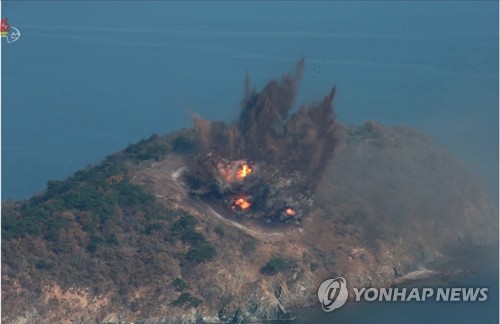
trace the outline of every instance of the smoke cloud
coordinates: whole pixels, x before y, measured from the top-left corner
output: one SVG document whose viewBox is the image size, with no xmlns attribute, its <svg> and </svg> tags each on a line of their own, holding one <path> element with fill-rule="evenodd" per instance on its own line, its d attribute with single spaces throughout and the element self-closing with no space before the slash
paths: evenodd
<svg viewBox="0 0 500 324">
<path fill-rule="evenodd" d="M 297 63 L 294 73 L 283 76 L 281 81 L 270 81 L 260 93 L 251 87 L 248 75 L 245 81 L 245 89 L 241 112 L 238 120 L 233 123 L 206 120 L 198 116 L 194 117 L 196 134 L 200 143 L 197 158 L 191 159 L 187 180 L 194 194 L 222 199 L 225 203 L 231 205 L 232 201 L 244 197 L 252 202 L 252 214 L 265 217 L 268 222 L 277 219 L 285 220 L 298 219 L 304 215 L 305 205 L 311 205 L 311 197 L 317 182 L 338 144 L 339 134 L 333 103 L 335 87 L 322 101 L 303 106 L 296 112 L 290 113 L 296 97 L 298 85 L 302 76 L 304 60 Z M 251 171 L 246 179 L 235 179 L 235 173 L 240 172 L 243 166 Z M 294 207 L 292 214 L 289 209 Z"/>
</svg>

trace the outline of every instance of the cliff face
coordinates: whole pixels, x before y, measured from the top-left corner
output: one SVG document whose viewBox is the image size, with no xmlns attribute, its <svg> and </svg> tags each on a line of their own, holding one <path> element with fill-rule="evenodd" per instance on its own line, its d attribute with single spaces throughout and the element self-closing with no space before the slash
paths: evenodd
<svg viewBox="0 0 500 324">
<path fill-rule="evenodd" d="M 496 209 L 482 183 L 448 152 L 424 136 L 403 127 L 383 127 L 370 122 L 362 126 L 342 129 L 342 139 L 314 193 L 312 206 L 301 224 L 282 224 L 273 226 L 222 210 L 189 194 L 189 188 L 181 179 L 195 136 L 189 131 L 164 137 L 153 137 L 108 158 L 99 166 L 79 172 L 65 182 L 50 182 L 46 192 L 28 201 L 3 203 L 2 235 L 2 316 L 6 323 L 93 321 L 112 322 L 145 320 L 149 323 L 161 322 L 212 321 L 248 321 L 290 318 L 289 309 L 316 304 L 317 286 L 326 279 L 344 275 L 352 286 L 389 286 L 405 274 L 434 262 L 454 257 L 462 251 L 497 243 L 498 223 Z"/>
</svg>

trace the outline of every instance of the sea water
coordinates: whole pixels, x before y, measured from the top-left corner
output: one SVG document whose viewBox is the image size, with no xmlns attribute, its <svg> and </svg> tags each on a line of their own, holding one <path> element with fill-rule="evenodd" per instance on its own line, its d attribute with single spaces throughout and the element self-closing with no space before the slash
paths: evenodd
<svg viewBox="0 0 500 324">
<path fill-rule="evenodd" d="M 499 313 L 498 284 L 498 248 L 490 248 L 489 249 L 479 250 L 467 255 L 466 258 L 456 260 L 437 269 L 443 271 L 454 272 L 454 275 L 438 275 L 397 286 L 411 288 L 488 288 L 488 299 L 483 302 L 478 301 L 470 302 L 461 301 L 457 302 L 447 301 L 449 302 L 437 301 L 431 298 L 425 301 L 397 302 L 378 301 L 368 302 L 355 302 L 349 301 L 341 308 L 329 313 L 324 313 L 319 303 L 305 310 L 298 310 L 296 320 L 292 323 L 364 323 L 368 324 L 375 323 L 498 323 Z"/>
<path fill-rule="evenodd" d="M 436 301 L 432 298 L 425 301 L 397 302 L 378 301 L 368 302 L 353 302 L 349 301 L 341 308 L 329 313 L 324 313 L 318 300 L 317 305 L 304 310 L 298 310 L 296 320 L 292 323 L 360 323 L 364 324 L 387 323 L 498 323 L 499 311 L 498 249 L 493 248 L 485 250 L 479 250 L 475 253 L 468 254 L 466 258 L 457 260 L 444 266 L 440 270 L 453 272 L 457 270 L 462 271 L 452 275 L 439 275 L 398 286 L 410 288 L 416 287 L 421 288 L 488 288 L 488 299 L 483 302 L 478 301 L 470 302 Z"/>
<path fill-rule="evenodd" d="M 21 39 L 8 45 L 2 38 L 2 199 L 27 198 L 44 189 L 48 180 L 63 179 L 90 163 L 97 163 L 110 154 L 155 133 L 162 134 L 192 125 L 191 114 L 196 113 L 206 118 L 230 121 L 237 118 L 243 93 L 243 81 L 247 72 L 258 91 L 270 80 L 292 70 L 297 59 L 305 58 L 306 64 L 296 106 L 323 98 L 333 85 L 337 86 L 336 109 L 339 121 L 345 124 L 360 124 L 368 120 L 384 124 L 402 124 L 418 129 L 449 148 L 487 181 L 493 197 L 498 197 L 498 2 L 296 2 L 286 3 L 204 2 L 62 1 L 4 1 L 2 5 L 2 16 L 21 33 Z"/>
</svg>

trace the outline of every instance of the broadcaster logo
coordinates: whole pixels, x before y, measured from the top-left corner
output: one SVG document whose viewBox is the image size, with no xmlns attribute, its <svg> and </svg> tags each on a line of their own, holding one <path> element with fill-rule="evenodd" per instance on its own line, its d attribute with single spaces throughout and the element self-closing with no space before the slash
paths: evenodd
<svg viewBox="0 0 500 324">
<path fill-rule="evenodd" d="M 334 279 L 329 279 L 323 282 L 320 286 L 318 290 L 318 298 L 321 303 L 322 307 L 325 312 L 330 312 L 341 307 L 346 303 L 348 296 L 347 284 L 345 278 L 341 277 L 338 277 Z"/>
<path fill-rule="evenodd" d="M 488 298 L 488 288 L 393 288 L 352 288 L 355 296 L 353 301 L 358 302 L 362 300 L 369 302 L 377 301 L 400 302 L 423 302 L 431 299 L 437 302 L 456 302 L 460 301 L 469 302 L 485 302 Z M 336 277 L 338 278 L 325 280 L 320 286 L 318 290 L 318 298 L 324 311 L 330 312 L 341 307 L 346 303 L 348 296 L 347 282 L 345 278 L 341 277 Z"/>
</svg>

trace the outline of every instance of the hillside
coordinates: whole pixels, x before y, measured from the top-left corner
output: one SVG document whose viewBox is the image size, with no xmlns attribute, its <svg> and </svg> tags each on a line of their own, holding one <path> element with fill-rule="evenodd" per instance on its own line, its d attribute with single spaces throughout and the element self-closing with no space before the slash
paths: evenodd
<svg viewBox="0 0 500 324">
<path fill-rule="evenodd" d="M 482 183 L 450 153 L 423 135 L 403 127 L 383 127 L 369 121 L 361 127 L 340 127 L 340 142 L 313 194 L 310 209 L 301 222 L 269 226 L 265 223 L 230 214 L 209 202 L 192 195 L 181 175 L 198 144 L 195 132 L 190 129 L 164 136 L 155 135 L 108 157 L 100 164 L 77 172 L 65 181 L 50 181 L 45 191 L 29 200 L 2 202 L 2 319 L 5 323 L 104 322 L 113 323 L 145 320 L 149 323 L 196 320 L 241 321 L 291 318 L 290 309 L 316 304 L 316 289 L 323 280 L 341 275 L 357 286 L 389 286 L 405 274 L 434 262 L 457 257 L 462 252 L 497 244 L 498 213 Z"/>
</svg>

